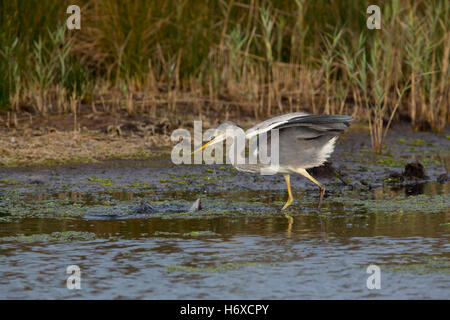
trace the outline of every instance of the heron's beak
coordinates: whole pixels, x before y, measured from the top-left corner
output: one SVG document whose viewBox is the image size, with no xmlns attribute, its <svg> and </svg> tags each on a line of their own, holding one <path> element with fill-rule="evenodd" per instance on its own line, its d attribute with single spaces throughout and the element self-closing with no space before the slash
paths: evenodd
<svg viewBox="0 0 450 320">
<path fill-rule="evenodd" d="M 203 149 L 207 146 L 216 142 L 217 142 L 217 138 L 216 138 L 214 139 L 213 139 L 203 145 L 192 152 L 191 154 L 193 154 Z"/>
</svg>

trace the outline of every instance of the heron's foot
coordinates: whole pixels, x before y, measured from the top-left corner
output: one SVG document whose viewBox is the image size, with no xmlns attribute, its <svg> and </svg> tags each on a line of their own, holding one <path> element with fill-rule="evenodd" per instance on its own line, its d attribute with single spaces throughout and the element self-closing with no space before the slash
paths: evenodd
<svg viewBox="0 0 450 320">
<path fill-rule="evenodd" d="M 290 197 L 282 208 L 281 210 L 283 211 L 284 210 L 288 207 L 290 206 L 293 201 L 294 200 Z"/>
<path fill-rule="evenodd" d="M 288 199 L 286 203 L 281 210 L 283 211 L 284 210 L 293 202 L 293 198 L 290 185 L 290 176 L 289 174 L 285 174 L 284 177 L 286 182 L 288 193 Z"/>
</svg>

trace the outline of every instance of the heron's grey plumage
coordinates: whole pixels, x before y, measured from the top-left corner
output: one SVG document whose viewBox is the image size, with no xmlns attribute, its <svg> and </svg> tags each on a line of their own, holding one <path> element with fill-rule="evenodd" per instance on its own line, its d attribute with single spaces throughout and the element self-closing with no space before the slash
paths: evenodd
<svg viewBox="0 0 450 320">
<path fill-rule="evenodd" d="M 272 130 L 278 130 L 278 145 L 277 145 L 279 157 L 277 167 L 260 162 L 252 164 L 239 164 L 232 162 L 236 169 L 242 171 L 260 173 L 262 169 L 269 169 L 274 168 L 274 173 L 284 174 L 288 186 L 289 196 L 289 200 L 283 208 L 284 210 L 292 201 L 292 195 L 290 189 L 289 174 L 294 173 L 302 174 L 320 187 L 321 191 L 320 205 L 325 189 L 321 184 L 307 173 L 306 169 L 322 165 L 330 156 L 334 149 L 334 145 L 339 135 L 350 126 L 350 122 L 354 120 L 353 117 L 342 115 L 313 115 L 301 112 L 296 112 L 275 117 L 264 121 L 245 131 L 245 139 L 252 139 L 263 134 L 267 134 L 267 142 L 266 142 L 267 154 L 270 158 L 271 152 L 271 148 Z M 234 133 L 241 128 L 232 122 L 224 122 L 215 130 L 214 137 L 221 137 L 221 142 L 228 135 L 234 136 Z M 258 153 L 262 150 L 259 144 L 254 151 Z"/>
<path fill-rule="evenodd" d="M 353 118 L 349 116 L 339 115 L 313 115 L 297 112 L 299 113 L 292 113 L 269 119 L 247 130 L 246 134 L 246 138 L 250 138 L 263 133 L 267 133 L 267 144 L 268 154 L 270 154 L 271 144 L 271 134 L 270 130 L 278 129 L 279 137 L 279 173 L 290 173 L 295 172 L 300 168 L 306 169 L 319 166 L 323 164 L 333 151 L 335 142 L 338 135 L 348 128 Z M 248 172 L 258 172 L 262 168 L 268 168 L 269 165 L 261 163 L 255 164 L 235 164 L 236 169 Z"/>
</svg>

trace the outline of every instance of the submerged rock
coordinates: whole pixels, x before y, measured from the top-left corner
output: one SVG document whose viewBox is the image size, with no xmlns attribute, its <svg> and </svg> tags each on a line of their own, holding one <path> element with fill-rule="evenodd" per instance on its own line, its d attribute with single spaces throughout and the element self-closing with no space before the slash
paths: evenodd
<svg viewBox="0 0 450 320">
<path fill-rule="evenodd" d="M 142 200 L 139 206 L 134 209 L 134 213 L 137 214 L 151 214 L 163 211 L 164 212 L 185 212 L 187 211 L 182 209 L 170 210 L 158 210 L 150 204 L 149 203 Z M 191 206 L 188 210 L 187 212 L 193 213 L 192 212 L 200 211 L 201 209 L 201 200 L 199 197 Z"/>
<path fill-rule="evenodd" d="M 437 177 L 437 182 L 442 183 L 448 182 L 450 180 L 448 175 L 449 174 L 445 173 L 440 175 Z"/>
<path fill-rule="evenodd" d="M 422 179 L 426 178 L 425 171 L 423 165 L 418 162 L 414 162 L 416 163 L 408 163 L 405 167 L 403 174 L 404 177 L 411 178 L 415 178 Z"/>
<path fill-rule="evenodd" d="M 399 182 L 403 182 L 404 180 L 403 174 L 396 172 L 391 172 L 387 181 L 390 182 L 394 183 Z"/>
<path fill-rule="evenodd" d="M 425 169 L 424 169 L 423 165 L 418 162 L 413 162 L 415 163 L 410 163 L 406 164 L 406 165 L 403 172 L 402 173 L 396 172 L 390 172 L 388 178 L 384 179 L 386 181 L 384 182 L 393 183 L 401 183 L 408 179 L 424 179 L 428 178 L 425 173 Z"/>
<path fill-rule="evenodd" d="M 155 208 L 154 208 L 148 203 L 144 201 L 142 201 L 140 205 L 134 210 L 135 213 L 140 214 L 149 214 L 154 213 L 156 212 Z"/>
<path fill-rule="evenodd" d="M 190 212 L 195 212 L 201 210 L 201 200 L 199 197 L 193 204 L 190 208 L 189 211 Z"/>
</svg>

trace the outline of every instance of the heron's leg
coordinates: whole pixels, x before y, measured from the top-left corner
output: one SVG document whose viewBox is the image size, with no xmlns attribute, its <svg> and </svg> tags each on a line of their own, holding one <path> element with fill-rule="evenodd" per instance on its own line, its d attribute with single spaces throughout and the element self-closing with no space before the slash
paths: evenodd
<svg viewBox="0 0 450 320">
<path fill-rule="evenodd" d="M 320 209 L 325 192 L 325 187 L 320 183 L 305 170 L 306 169 L 301 168 L 299 169 L 297 169 L 296 172 L 302 175 L 310 180 L 318 186 L 319 186 L 320 190 L 320 195 L 319 204 L 318 208 Z"/>
<path fill-rule="evenodd" d="M 285 205 L 283 206 L 282 210 L 284 210 L 293 202 L 293 198 L 290 185 L 290 176 L 291 175 L 287 174 L 282 175 L 284 176 L 286 183 L 288 191 L 288 196 L 289 196 L 287 201 Z"/>
</svg>

